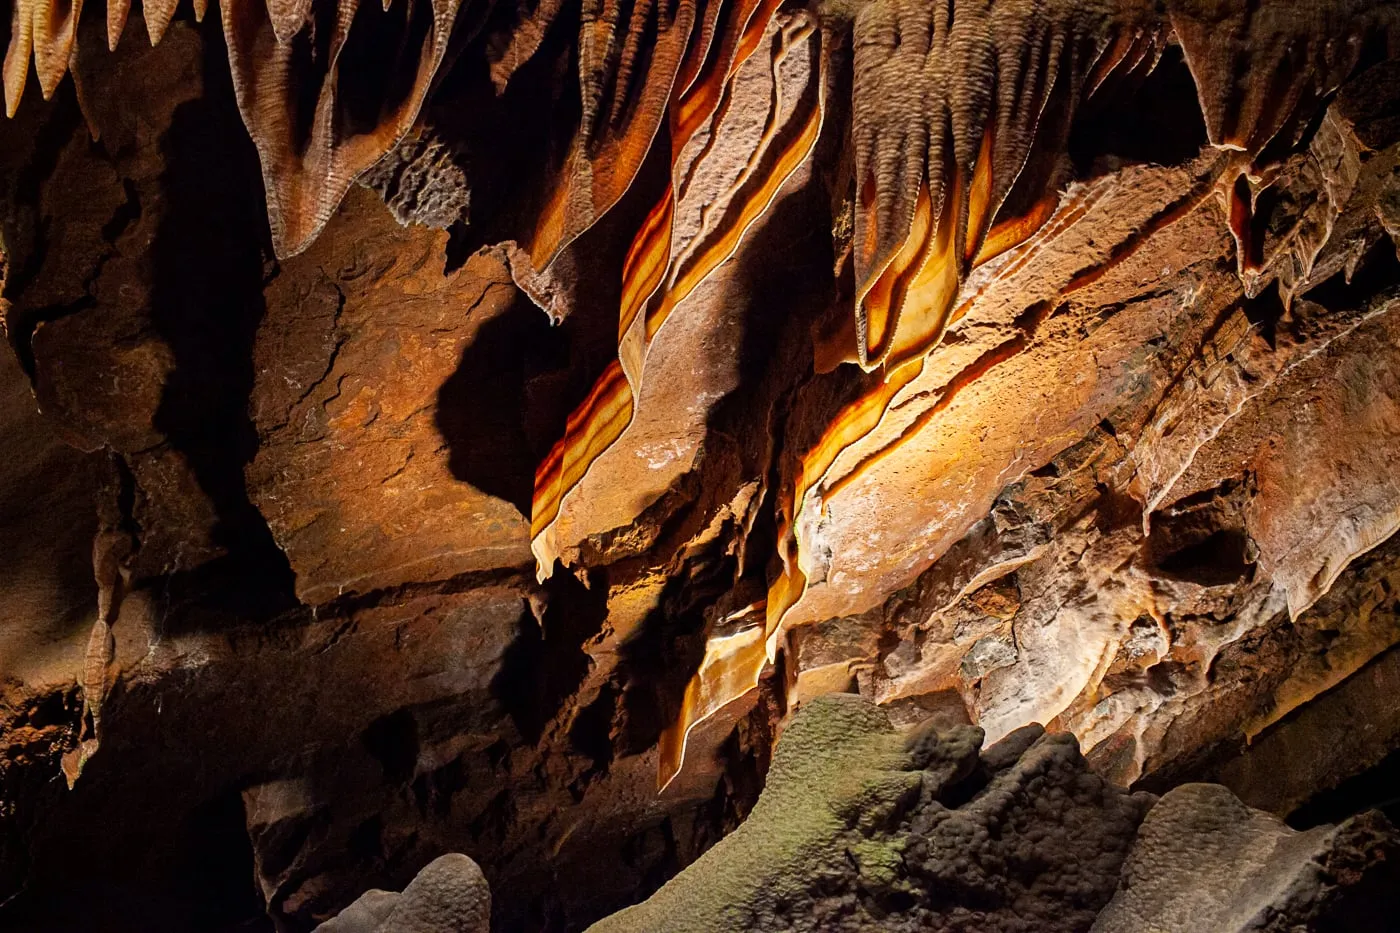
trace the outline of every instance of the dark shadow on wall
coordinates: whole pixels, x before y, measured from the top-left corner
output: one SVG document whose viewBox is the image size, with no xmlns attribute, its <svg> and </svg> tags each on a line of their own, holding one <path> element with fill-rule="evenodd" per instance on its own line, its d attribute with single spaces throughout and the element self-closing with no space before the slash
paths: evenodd
<svg viewBox="0 0 1400 933">
<path fill-rule="evenodd" d="M 596 582 L 591 588 L 557 565 L 554 573 L 546 582 L 547 605 L 542 624 L 528 614 L 521 617 L 519 633 L 505 653 L 500 672 L 492 679 L 491 692 L 501 703 L 526 741 L 532 744 L 539 741 L 545 728 L 579 687 L 592 663 L 583 646 L 601 630 L 607 617 L 607 587 Z"/>
<path fill-rule="evenodd" d="M 243 470 L 255 455 L 259 440 L 247 410 L 253 382 L 252 347 L 263 312 L 264 260 L 270 250 L 262 183 L 256 152 L 237 112 L 221 34 L 216 21 L 206 21 L 200 29 L 205 48 L 204 97 L 178 107 L 161 149 L 167 166 L 161 179 L 166 207 L 152 247 L 153 280 L 151 317 L 155 328 L 171 349 L 175 362 L 153 423 L 186 458 L 217 513 L 214 541 L 226 549 L 230 581 L 259 580 L 258 590 L 284 598 L 273 600 L 284 608 L 292 591 L 292 572 L 265 521 L 248 497 Z"/>
<path fill-rule="evenodd" d="M 1079 176 L 1084 177 L 1121 162 L 1170 166 L 1184 164 L 1195 158 L 1208 141 L 1195 84 L 1179 48 L 1171 45 L 1164 51 L 1158 64 L 1147 74 L 1141 67 L 1129 75 L 1116 75 L 1082 103 L 1074 121 L 1068 145 L 1069 155 Z"/>
<path fill-rule="evenodd" d="M 237 789 L 226 788 L 152 837 L 132 836 L 130 843 L 141 848 L 159 844 L 161 851 L 131 850 L 121 865 L 103 863 L 84 865 L 75 848 L 69 850 L 70 871 L 64 874 L 44 873 L 43 881 L 0 909 L 0 933 L 259 933 L 275 933 L 255 881 L 253 851 L 245 827 L 243 802 Z"/>
<path fill-rule="evenodd" d="M 530 517 L 535 465 L 542 454 L 531 445 L 527 426 L 532 414 L 527 384 L 528 377 L 567 352 L 562 330 L 550 326 L 547 316 L 520 294 L 513 305 L 481 325 L 471 343 L 464 350 L 457 369 L 438 391 L 436 427 L 450 448 L 449 468 L 453 476 L 484 492 L 511 502 L 526 517 Z"/>
<path fill-rule="evenodd" d="M 1379 809 L 1394 823 L 1400 824 L 1400 749 L 1397 749 L 1367 770 L 1349 777 L 1333 788 L 1317 793 L 1288 816 L 1288 822 L 1294 829 L 1305 830 L 1321 825 L 1339 823 L 1354 815 L 1370 809 Z"/>
<path fill-rule="evenodd" d="M 570 309 L 561 324 L 551 325 L 547 314 L 521 293 L 511 308 L 482 325 L 453 376 L 444 384 L 439 396 L 438 428 L 451 447 L 450 467 L 454 476 L 515 504 L 528 518 L 535 468 L 563 436 L 568 417 L 583 403 L 609 365 L 617 360 L 617 334 L 623 263 L 635 233 L 667 182 L 669 148 L 659 145 L 649 154 L 627 194 L 594 225 L 584 232 L 552 271 L 557 286 L 570 292 Z M 480 245 L 521 235 L 512 225 L 501 227 L 488 221 L 448 248 L 447 272 L 460 268 Z M 473 158 L 473 166 L 485 172 L 486 182 L 474 178 L 473 199 L 474 225 L 479 206 L 486 215 L 492 183 L 487 164 L 500 158 Z M 581 255 L 589 257 L 585 268 L 573 265 Z"/>
</svg>

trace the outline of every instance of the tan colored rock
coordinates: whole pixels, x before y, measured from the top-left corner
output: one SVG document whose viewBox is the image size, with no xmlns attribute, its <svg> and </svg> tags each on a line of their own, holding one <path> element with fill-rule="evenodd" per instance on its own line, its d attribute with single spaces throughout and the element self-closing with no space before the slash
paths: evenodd
<svg viewBox="0 0 1400 933">
<path fill-rule="evenodd" d="M 281 926 L 310 929 L 369 887 L 400 889 L 439 852 L 467 852 L 496 885 L 499 928 L 582 927 L 649 892 L 743 820 L 765 780 L 777 735 L 830 691 L 860 690 L 907 736 L 950 729 L 961 751 L 916 767 L 920 794 L 984 735 L 986 774 L 922 807 L 936 851 L 899 856 L 925 882 L 1024 903 L 997 850 L 968 843 L 1036 807 L 1060 813 L 1055 840 L 1111 780 L 1163 788 L 1205 772 L 1257 787 L 1261 767 L 1290 771 L 1268 803 L 1281 812 L 1389 754 L 1394 738 L 1378 705 L 1396 640 L 1395 344 L 1397 192 L 1396 5 L 1339 0 L 1173 0 L 1165 5 L 964 0 L 780 5 L 772 0 L 454 3 L 228 2 L 203 26 L 159 0 L 125 33 L 125 0 L 86 9 L 18 2 L 4 78 L 15 121 L 0 125 L 1 314 L 18 367 L 1 409 L 17 460 L 0 468 L 10 620 L 0 631 L 1 899 L 5 925 L 93 928 L 100 910 L 158 933 L 243 924 L 266 908 Z M 1028 848 L 1060 865 L 1047 889 L 1107 893 L 1124 832 L 1103 846 Z M 852 809 L 839 832 L 880 921 L 899 900 L 887 855 Z M 183 882 L 215 854 L 242 865 L 226 899 Z M 953 920 L 973 930 L 1015 925 L 958 903 Z M 1320 719 L 1365 723 L 1341 745 Z M 1092 921 L 1077 907 L 1051 918 L 1079 931 Z"/>
<path fill-rule="evenodd" d="M 1094 923 L 1093 933 L 1205 933 L 1209 931 L 1317 929 L 1359 929 L 1383 920 L 1394 907 L 1395 855 L 1400 839 L 1386 820 L 1372 811 L 1337 827 L 1321 827 L 1304 832 L 1292 831 L 1275 816 L 1248 808 L 1222 786 L 1188 783 L 1167 794 L 1150 810 L 1124 867 L 1121 888 Z"/>
<path fill-rule="evenodd" d="M 363 895 L 336 917 L 318 926 L 315 933 L 490 933 L 490 890 L 480 868 L 466 855 L 449 854 L 440 857 L 424 867 L 401 894 L 372 890 Z"/>
<path fill-rule="evenodd" d="M 532 530 L 534 550 L 542 576 L 552 572 L 555 559 L 574 566 L 580 549 L 635 522 L 694 468 L 706 437 L 709 414 L 738 385 L 744 303 L 740 283 L 775 206 L 808 179 L 807 163 L 822 121 L 818 29 L 809 15 L 771 18 L 771 9 L 745 28 L 754 32 L 747 59 L 737 62 L 722 98 L 697 88 L 695 104 L 676 102 L 695 111 L 694 123 L 673 127 L 672 184 L 654 211 L 654 221 L 637 235 L 624 274 L 618 365 L 606 369 L 537 474 Z M 738 34 L 726 37 L 726 49 L 740 40 Z M 732 33 L 743 23 L 737 19 L 727 27 Z"/>
</svg>

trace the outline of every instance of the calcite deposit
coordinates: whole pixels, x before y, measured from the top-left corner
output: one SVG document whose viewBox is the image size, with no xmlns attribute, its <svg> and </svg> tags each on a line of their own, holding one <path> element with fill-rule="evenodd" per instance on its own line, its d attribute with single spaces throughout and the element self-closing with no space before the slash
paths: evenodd
<svg viewBox="0 0 1400 933">
<path fill-rule="evenodd" d="M 774 923 L 801 898 L 801 922 L 1008 929 L 1017 903 L 1067 930 L 1155 912 L 1206 928 L 1253 923 L 1294 868 L 1237 877 L 1239 917 L 1162 906 L 1199 884 L 1171 848 L 1142 849 L 1143 793 L 1193 806 L 1179 785 L 1215 781 L 1256 811 L 1199 803 L 1222 821 L 1194 828 L 1228 854 L 1323 823 L 1355 828 L 1291 845 L 1330 871 L 1348 858 L 1400 767 L 1400 480 L 1400 3 L 1356 0 L 194 0 L 11 0 L 5 37 L 0 170 L 0 923 L 26 930 L 311 931 L 370 890 L 399 891 L 447 852 L 470 858 L 491 888 L 492 930 L 553 931 L 638 922 L 667 899 Z M 824 695 L 858 693 L 864 759 L 840 765 L 859 799 L 820 813 L 776 747 Z M 950 868 L 949 847 L 1047 808 L 1082 814 L 1034 824 L 1070 840 L 1008 875 L 1004 853 Z M 744 853 L 746 890 L 692 894 L 706 851 Z M 808 863 L 754 845 L 770 825 L 834 864 L 830 888 L 812 889 Z M 1119 863 L 1161 881 L 1119 890 Z"/>
<path fill-rule="evenodd" d="M 956 931 L 1087 930 L 1098 933 L 1386 929 L 1400 900 L 1400 833 L 1377 811 L 1303 832 L 1294 831 L 1273 815 L 1247 807 L 1220 784 L 1184 784 L 1160 799 L 1144 793 L 1130 795 L 1090 772 L 1072 736 L 1027 726 L 979 753 L 984 735 L 976 727 L 919 728 L 901 737 L 884 712 L 860 696 L 835 694 L 817 698 L 798 713 L 776 750 L 767 785 L 745 823 L 646 900 L 591 926 L 588 933 L 683 933 L 720 930 L 852 931 Z M 370 890 L 317 933 L 399 929 L 435 933 L 477 929 L 458 917 L 484 898 L 476 875 L 448 873 L 447 863 L 475 867 L 461 855 L 446 856 L 424 869 L 401 896 Z M 442 906 L 392 925 L 405 905 L 431 894 Z"/>
<path fill-rule="evenodd" d="M 455 853 L 442 856 L 421 870 L 402 892 L 368 891 L 333 919 L 317 926 L 315 933 L 437 933 L 489 933 L 491 909 L 490 891 L 479 867 L 468 857 Z"/>
</svg>

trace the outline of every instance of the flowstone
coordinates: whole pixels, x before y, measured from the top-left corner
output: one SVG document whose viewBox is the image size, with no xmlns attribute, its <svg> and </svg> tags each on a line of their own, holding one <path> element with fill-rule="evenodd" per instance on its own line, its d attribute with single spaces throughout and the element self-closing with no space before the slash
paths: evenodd
<svg viewBox="0 0 1400 933">
<path fill-rule="evenodd" d="M 1393 929 L 1400 906 L 1400 836 L 1379 811 L 1364 812 L 1336 826 L 1321 826 L 1302 832 L 1294 831 L 1273 815 L 1246 806 L 1225 787 L 1212 784 L 1185 784 L 1165 794 L 1146 819 L 1124 868 L 1120 889 L 1093 927 L 1091 933 L 1219 933 L 1376 930 Z"/>
<path fill-rule="evenodd" d="M 966 725 L 946 731 L 924 728 L 906 736 L 896 733 L 884 711 L 855 694 L 815 698 L 799 712 L 777 747 L 767 786 L 746 822 L 646 901 L 591 926 L 590 933 L 696 933 L 719 930 L 792 931 L 1065 931 L 1086 929 L 1110 898 L 1137 828 L 1153 799 L 1147 794 L 1129 794 L 1089 772 L 1073 738 L 1028 726 L 979 754 L 983 731 Z"/>
</svg>

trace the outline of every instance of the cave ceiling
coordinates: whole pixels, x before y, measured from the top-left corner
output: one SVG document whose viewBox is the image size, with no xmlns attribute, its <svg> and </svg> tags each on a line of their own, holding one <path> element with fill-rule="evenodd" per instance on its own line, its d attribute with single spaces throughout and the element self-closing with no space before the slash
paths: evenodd
<svg viewBox="0 0 1400 933">
<path fill-rule="evenodd" d="M 743 816 L 791 712 L 822 693 L 860 692 L 904 730 L 932 720 L 980 725 L 990 745 L 1032 722 L 1073 734 L 1099 775 L 1148 789 L 1208 776 L 1281 816 L 1400 746 L 1400 711 L 1378 712 L 1366 739 L 1338 744 L 1314 719 L 1394 680 L 1400 623 L 1400 162 L 1400 4 L 1339 0 L 383 0 L 11 1 L 0 132 L 0 527 L 8 556 L 0 573 L 0 900 L 40 903 L 87 883 L 81 868 L 188 893 L 190 834 L 230 833 L 248 853 L 258 906 L 296 930 L 339 910 L 372 881 L 406 881 L 434 853 L 464 850 L 483 865 L 503 929 L 573 928 L 648 893 Z M 1323 762 L 1295 781 L 1269 782 L 1270 762 L 1303 747 Z"/>
</svg>

